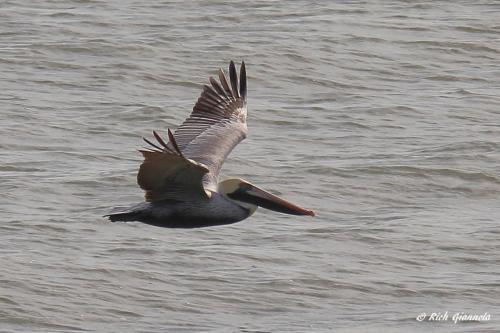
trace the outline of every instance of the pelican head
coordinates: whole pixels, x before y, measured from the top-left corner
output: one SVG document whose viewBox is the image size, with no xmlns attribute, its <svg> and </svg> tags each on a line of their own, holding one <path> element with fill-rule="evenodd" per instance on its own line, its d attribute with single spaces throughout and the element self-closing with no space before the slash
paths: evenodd
<svg viewBox="0 0 500 333">
<path fill-rule="evenodd" d="M 218 184 L 218 192 L 245 209 L 249 210 L 249 216 L 253 214 L 259 206 L 271 210 L 283 213 L 295 215 L 305 215 L 314 216 L 315 214 L 312 210 L 308 210 L 295 205 L 252 184 L 242 179 L 229 179 L 223 181 Z"/>
</svg>

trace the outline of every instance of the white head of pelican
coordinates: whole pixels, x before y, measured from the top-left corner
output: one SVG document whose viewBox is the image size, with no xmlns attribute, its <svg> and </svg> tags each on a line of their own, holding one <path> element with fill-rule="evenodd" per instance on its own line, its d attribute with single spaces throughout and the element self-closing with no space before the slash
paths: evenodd
<svg viewBox="0 0 500 333">
<path fill-rule="evenodd" d="M 167 144 L 156 131 L 152 131 L 157 143 L 144 139 L 151 147 L 139 151 L 145 156 L 137 176 L 138 185 L 145 191 L 145 202 L 125 209 L 119 209 L 106 216 L 112 221 L 137 221 L 163 227 L 192 228 L 235 223 L 250 216 L 260 207 L 288 214 L 314 216 L 314 212 L 295 205 L 240 179 L 229 179 L 218 183 L 219 172 L 224 161 L 233 148 L 247 136 L 246 118 L 247 114 L 247 79 L 244 61 L 241 65 L 239 81 L 234 63 L 231 60 L 229 68 L 229 84 L 223 70 L 219 70 L 219 82 L 210 76 L 211 86 L 206 85 L 191 114 L 177 129 L 174 134 L 168 129 L 169 140 Z"/>
</svg>

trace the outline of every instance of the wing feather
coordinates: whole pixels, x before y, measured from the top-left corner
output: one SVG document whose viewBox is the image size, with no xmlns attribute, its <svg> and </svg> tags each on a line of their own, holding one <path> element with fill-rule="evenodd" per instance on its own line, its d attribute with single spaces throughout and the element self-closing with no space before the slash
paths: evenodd
<svg viewBox="0 0 500 333">
<path fill-rule="evenodd" d="M 183 156 L 177 151 L 175 140 L 166 144 L 156 132 L 153 132 L 154 136 L 164 148 L 160 148 L 156 145 L 146 139 L 144 140 L 157 149 L 141 150 L 144 160 L 140 167 L 137 177 L 137 181 L 140 187 L 146 191 L 145 197 L 146 201 L 153 202 L 168 199 L 187 199 L 192 200 L 193 196 L 205 198 L 209 197 L 202 184 L 202 177 L 210 171 L 207 167 Z M 169 129 L 169 138 L 173 137 Z M 170 148 L 171 143 L 174 149 Z"/>
<path fill-rule="evenodd" d="M 246 123 L 247 107 L 247 94 L 246 71 L 244 61 L 241 65 L 239 81 L 234 62 L 231 61 L 229 67 L 230 85 L 223 70 L 219 70 L 219 82 L 212 77 L 208 78 L 211 86 L 205 86 L 191 114 L 175 132 L 174 135 L 180 149 L 184 155 L 205 165 L 210 169 L 209 174 L 205 175 L 204 180 L 205 189 L 215 189 L 219 172 L 224 161 L 233 148 L 246 137 L 247 131 Z"/>
<path fill-rule="evenodd" d="M 231 61 L 230 64 L 229 68 L 230 78 L 233 94 L 233 95 L 235 98 L 239 98 L 238 85 L 238 80 L 235 66 L 233 61 Z"/>
<path fill-rule="evenodd" d="M 226 98 L 228 97 L 222 86 L 212 77 L 210 77 L 209 80 L 212 85 L 220 96 L 222 96 L 223 97 L 219 100 L 223 101 Z"/>
<path fill-rule="evenodd" d="M 219 78 L 224 89 L 226 93 L 226 97 L 229 98 L 230 98 L 234 97 L 231 90 L 228 85 L 226 77 L 224 72 L 223 69 L 220 69 L 219 72 Z"/>
</svg>

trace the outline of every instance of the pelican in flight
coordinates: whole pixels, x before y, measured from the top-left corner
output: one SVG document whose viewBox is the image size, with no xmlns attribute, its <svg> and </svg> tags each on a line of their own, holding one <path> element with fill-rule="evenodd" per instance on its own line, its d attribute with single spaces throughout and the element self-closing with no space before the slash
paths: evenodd
<svg viewBox="0 0 500 333">
<path fill-rule="evenodd" d="M 218 182 L 219 173 L 224 161 L 233 148 L 247 136 L 247 79 L 244 61 L 241 65 L 239 79 L 233 60 L 229 66 L 229 83 L 223 70 L 219 69 L 219 82 L 210 76 L 210 86 L 205 86 L 190 115 L 173 133 L 168 129 L 168 144 L 157 132 L 152 131 L 157 143 L 144 138 L 150 147 L 140 150 L 144 158 L 137 176 L 138 185 L 145 191 L 145 202 L 125 209 L 116 210 L 107 216 L 111 221 L 137 221 L 161 227 L 178 228 L 193 228 L 229 224 L 241 221 L 253 214 L 258 206 L 286 214 L 314 216 L 314 212 L 300 207 L 276 196 L 242 179 L 230 179 Z"/>
</svg>

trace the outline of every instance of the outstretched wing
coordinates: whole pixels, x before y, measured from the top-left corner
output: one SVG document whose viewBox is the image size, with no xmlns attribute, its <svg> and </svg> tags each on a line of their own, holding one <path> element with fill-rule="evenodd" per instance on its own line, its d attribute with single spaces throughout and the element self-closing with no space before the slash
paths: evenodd
<svg viewBox="0 0 500 333">
<path fill-rule="evenodd" d="M 173 134 L 168 129 L 169 141 L 167 145 L 157 133 L 153 132 L 158 145 L 144 138 L 154 149 L 141 151 L 145 158 L 138 175 L 138 183 L 146 192 L 146 201 L 156 201 L 170 198 L 177 199 L 188 198 L 192 200 L 194 196 L 207 198 L 211 191 L 216 191 L 219 172 L 223 163 L 227 156 L 237 144 L 245 138 L 247 133 L 246 119 L 247 111 L 247 89 L 245 63 L 241 64 L 239 81 L 234 62 L 230 61 L 229 69 L 230 86 L 223 70 L 219 70 L 219 82 L 210 76 L 209 80 L 212 86 L 206 85 L 191 114 Z"/>
<path fill-rule="evenodd" d="M 206 189 L 215 191 L 217 186 L 219 172 L 227 156 L 237 144 L 245 138 L 247 133 L 246 119 L 247 113 L 247 85 L 245 63 L 241 64 L 239 81 L 234 62 L 230 61 L 229 69 L 230 85 L 223 70 L 219 70 L 219 82 L 210 76 L 209 80 L 212 86 L 205 85 L 202 93 L 194 107 L 190 116 L 179 126 L 174 135 L 179 148 L 185 156 L 207 166 L 209 172 L 203 177 L 203 183 Z"/>
<path fill-rule="evenodd" d="M 209 172 L 207 167 L 184 156 L 177 147 L 173 134 L 169 130 L 168 132 L 170 139 L 169 145 L 165 144 L 155 131 L 153 132 L 161 147 L 160 147 L 146 139 L 144 140 L 154 147 L 148 150 L 140 150 L 144 157 L 144 161 L 141 165 L 137 176 L 137 180 L 140 187 L 146 191 L 145 197 L 147 201 L 153 202 L 167 199 L 188 200 L 193 200 L 194 197 L 203 198 L 208 198 L 210 193 L 206 192 L 202 184 L 202 179 L 205 174 Z"/>
</svg>

